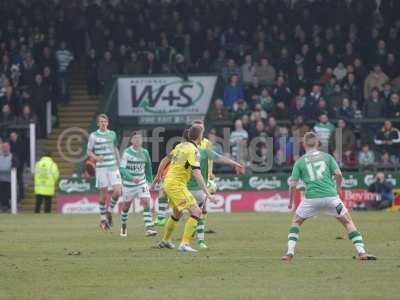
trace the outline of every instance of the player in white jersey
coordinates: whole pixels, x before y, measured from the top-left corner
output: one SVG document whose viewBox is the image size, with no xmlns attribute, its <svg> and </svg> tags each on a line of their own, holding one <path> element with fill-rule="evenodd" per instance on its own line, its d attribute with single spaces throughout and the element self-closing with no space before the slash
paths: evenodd
<svg viewBox="0 0 400 300">
<path fill-rule="evenodd" d="M 305 220 L 320 213 L 324 213 L 336 217 L 339 222 L 344 226 L 347 231 L 349 240 L 351 240 L 357 252 L 357 260 L 375 260 L 376 257 L 367 253 L 365 249 L 362 235 L 357 229 L 348 211 L 339 197 L 343 176 L 340 169 L 335 160 L 331 155 L 318 150 L 318 138 L 314 132 L 309 132 L 304 135 L 304 146 L 307 153 L 297 160 L 294 166 L 289 182 L 290 186 L 289 193 L 290 200 L 288 208 L 292 210 L 295 190 L 297 185 L 300 180 L 304 182 L 305 188 L 305 198 L 298 207 L 292 221 L 288 236 L 288 249 L 286 255 L 281 258 L 285 261 L 291 261 L 294 256 L 294 252 L 296 244 L 299 238 L 300 227 Z M 335 184 L 333 177 L 337 180 Z"/>
<path fill-rule="evenodd" d="M 131 206 L 132 201 L 139 199 L 144 208 L 143 212 L 145 231 L 145 236 L 154 236 L 158 234 L 153 228 L 153 224 L 151 208 L 151 196 L 149 190 L 149 182 L 152 182 L 153 178 L 151 160 L 148 151 L 142 147 L 143 139 L 140 132 L 134 132 L 130 140 L 131 144 L 123 153 L 121 161 L 120 170 L 123 181 L 123 200 L 124 204 L 122 209 L 121 218 L 121 229 L 120 234 L 123 238 L 127 236 L 127 223 L 129 210 Z"/>
<path fill-rule="evenodd" d="M 119 153 L 117 147 L 117 138 L 115 132 L 108 129 L 109 119 L 105 114 L 100 114 L 97 118 L 98 126 L 98 130 L 90 134 L 88 142 L 87 151 L 88 156 L 96 162 L 96 186 L 99 190 L 99 205 L 101 220 L 100 227 L 105 231 L 111 230 L 112 222 L 112 210 L 120 197 L 122 188 L 122 182 L 118 166 L 119 162 Z M 107 210 L 106 202 L 110 189 L 112 190 L 111 197 L 111 204 L 109 210 Z"/>
</svg>

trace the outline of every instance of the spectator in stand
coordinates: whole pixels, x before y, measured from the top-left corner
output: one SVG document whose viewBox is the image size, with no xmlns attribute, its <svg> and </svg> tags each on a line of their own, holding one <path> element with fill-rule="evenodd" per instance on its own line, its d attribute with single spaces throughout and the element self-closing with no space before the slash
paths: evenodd
<svg viewBox="0 0 400 300">
<path fill-rule="evenodd" d="M 342 103 L 339 109 L 337 109 L 336 113 L 336 117 L 339 118 L 343 119 L 347 122 L 350 122 L 354 117 L 354 111 L 351 105 L 349 98 L 343 98 Z"/>
<path fill-rule="evenodd" d="M 88 90 L 88 94 L 91 95 L 97 95 L 99 90 L 98 73 L 99 63 L 96 51 L 94 48 L 90 49 L 86 60 L 86 79 Z"/>
<path fill-rule="evenodd" d="M 373 88 L 371 92 L 371 96 L 370 97 L 366 99 L 364 107 L 364 116 L 367 118 L 380 118 L 386 115 L 385 110 L 386 107 L 385 102 L 380 96 L 378 88 Z"/>
<path fill-rule="evenodd" d="M 364 86 L 364 98 L 368 100 L 371 96 L 372 92 L 372 90 L 377 88 L 378 92 L 382 90 L 385 83 L 389 81 L 389 79 L 386 74 L 382 71 L 381 66 L 378 64 L 374 66 L 373 71 L 370 72 L 365 81 Z"/>
<path fill-rule="evenodd" d="M 343 84 L 342 89 L 345 94 L 354 102 L 356 102 L 356 105 L 352 104 L 352 106 L 361 107 L 362 97 L 362 93 L 360 87 L 357 83 L 356 81 L 355 74 L 353 73 L 349 73 L 346 78 Z"/>
<path fill-rule="evenodd" d="M 292 164 L 293 162 L 294 141 L 293 137 L 290 137 L 289 132 L 289 128 L 286 126 L 280 126 L 279 128 L 279 132 L 276 139 L 275 140 L 275 145 L 276 152 L 275 161 L 278 166 L 287 166 Z"/>
<path fill-rule="evenodd" d="M 276 74 L 275 68 L 270 64 L 268 58 L 264 57 L 263 56 L 260 63 L 255 65 L 253 71 L 255 76 L 259 79 L 260 83 L 270 86 L 274 84 L 275 80 Z"/>
<path fill-rule="evenodd" d="M 293 136 L 297 141 L 301 148 L 300 150 L 303 151 L 304 149 L 302 145 L 303 138 L 305 134 L 306 133 L 310 131 L 310 127 L 304 123 L 304 118 L 302 115 L 298 115 L 294 120 L 293 126 L 291 128 L 291 132 Z"/>
<path fill-rule="evenodd" d="M 25 104 L 22 109 L 22 111 L 21 115 L 17 118 L 18 123 L 24 124 L 35 123 L 35 124 L 38 122 L 36 114 L 34 112 L 33 113 L 29 104 Z"/>
<path fill-rule="evenodd" d="M 317 120 L 318 119 L 320 115 L 324 114 L 328 116 L 329 117 L 331 116 L 331 112 L 327 102 L 324 98 L 320 98 L 318 102 L 316 107 L 314 109 L 314 113 L 312 116 L 313 120 Z"/>
<path fill-rule="evenodd" d="M 265 89 L 262 89 L 261 94 L 258 98 L 256 103 L 268 114 L 273 113 L 275 110 L 275 101 L 271 96 L 269 91 L 267 88 L 263 88 Z M 254 106 L 253 110 L 257 109 L 256 108 L 256 106 Z"/>
<path fill-rule="evenodd" d="M 143 74 L 143 70 L 144 68 L 143 64 L 141 60 L 140 61 L 136 52 L 132 51 L 130 55 L 130 59 L 125 63 L 123 71 L 124 74 L 135 75 Z"/>
<path fill-rule="evenodd" d="M 387 55 L 387 59 L 385 64 L 383 67 L 385 74 L 391 79 L 392 79 L 400 75 L 400 71 L 399 70 L 400 66 L 399 65 L 397 60 L 396 62 L 396 57 L 394 53 L 390 53 Z"/>
<path fill-rule="evenodd" d="M 333 71 L 333 75 L 335 76 L 339 83 L 340 83 L 344 80 L 347 75 L 347 70 L 342 62 L 339 62 L 338 64 Z"/>
<path fill-rule="evenodd" d="M 342 162 L 344 166 L 351 167 L 355 166 L 357 162 L 355 153 L 356 147 L 356 138 L 353 130 L 347 126 L 345 119 L 339 119 L 337 123 L 337 128 L 334 134 L 331 135 L 330 140 L 329 146 L 330 146 L 332 152 L 338 161 Z"/>
<path fill-rule="evenodd" d="M 391 158 L 390 154 L 386 151 L 384 151 L 380 158 L 380 159 L 377 164 L 379 168 L 391 168 L 393 167 L 395 163 L 391 160 Z"/>
<path fill-rule="evenodd" d="M 245 55 L 245 60 L 241 67 L 241 79 L 244 85 L 246 85 L 246 86 L 251 84 L 254 76 L 254 71 L 252 57 L 250 54 L 246 54 L 248 55 Z"/>
<path fill-rule="evenodd" d="M 224 150 L 224 146 L 220 141 L 222 140 L 218 141 L 219 137 L 217 135 L 217 131 L 215 128 L 211 128 L 209 131 L 208 136 L 207 136 L 209 140 L 212 144 L 213 150 L 217 153 L 221 155 L 224 155 L 225 151 Z"/>
<path fill-rule="evenodd" d="M 386 109 L 387 115 L 385 115 L 389 118 L 400 118 L 400 98 L 399 94 L 395 93 L 393 93 L 390 98 L 390 100 L 388 104 L 387 111 Z"/>
<path fill-rule="evenodd" d="M 321 149 L 326 152 L 328 152 L 329 146 L 329 141 L 331 136 L 334 132 L 335 130 L 335 126 L 331 123 L 329 121 L 328 115 L 326 114 L 321 114 L 319 117 L 319 123 L 315 124 L 313 129 L 317 135 L 321 145 Z"/>
<path fill-rule="evenodd" d="M 246 87 L 245 93 L 246 99 L 249 103 L 251 103 L 256 100 L 258 100 L 259 96 L 261 95 L 262 91 L 264 88 L 259 82 L 258 78 L 257 77 L 253 77 L 250 85 Z"/>
<path fill-rule="evenodd" d="M 10 206 L 11 190 L 11 169 L 18 166 L 18 162 L 15 156 L 11 152 L 11 150 L 9 142 L 4 142 L 2 146 L 2 151 L 0 154 L 0 188 L 2 195 L 0 198 L 0 209 L 4 212 L 9 212 L 11 205 Z"/>
<path fill-rule="evenodd" d="M 0 102 L 1 106 L 8 105 L 11 109 L 12 112 L 16 114 L 20 113 L 21 107 L 21 101 L 19 97 L 15 94 L 13 86 L 9 86 L 5 87 L 5 92 L 3 96 L 3 97 L 0 98 Z"/>
<path fill-rule="evenodd" d="M 389 181 L 385 180 L 385 175 L 383 172 L 379 172 L 376 174 L 375 181 L 368 187 L 368 191 L 375 194 L 375 201 L 371 203 L 371 204 L 370 208 L 379 210 L 389 208 L 392 204 L 394 198 L 393 191 L 393 187 L 391 183 Z"/>
<path fill-rule="evenodd" d="M 373 166 L 375 162 L 375 155 L 373 151 L 371 151 L 368 144 L 364 144 L 366 145 L 363 145 L 361 152 L 359 153 L 358 160 L 359 163 L 362 168 L 369 168 Z"/>
<path fill-rule="evenodd" d="M 317 106 L 317 104 L 322 96 L 321 90 L 321 86 L 319 85 L 313 85 L 312 90 L 307 100 L 308 100 L 307 106 L 311 109 Z"/>
<path fill-rule="evenodd" d="M 303 66 L 298 66 L 296 69 L 296 74 L 291 78 L 290 79 L 290 87 L 293 92 L 297 92 L 300 88 L 305 88 L 306 90 L 309 86 L 309 80 L 305 77 L 304 68 Z"/>
<path fill-rule="evenodd" d="M 144 63 L 144 74 L 147 75 L 152 75 L 157 74 L 161 72 L 161 69 L 159 64 L 155 57 L 154 53 L 150 52 L 148 52 L 146 56 L 146 59 Z"/>
<path fill-rule="evenodd" d="M 241 119 L 244 117 L 242 116 L 247 116 L 249 113 L 249 111 L 247 107 L 247 103 L 242 99 L 237 99 L 239 100 L 234 103 L 232 111 L 233 115 L 233 120 Z M 243 125 L 245 125 L 244 123 Z"/>
<path fill-rule="evenodd" d="M 233 76 L 237 76 L 238 80 L 241 73 L 240 69 L 236 64 L 236 63 L 234 59 L 228 59 L 228 60 L 225 67 L 224 65 L 222 76 L 222 77 L 225 82 L 228 82 Z"/>
<path fill-rule="evenodd" d="M 112 60 L 112 55 L 110 51 L 106 51 L 104 54 L 104 59 L 99 63 L 98 74 L 98 81 L 99 81 L 102 92 L 104 92 L 105 85 L 112 80 L 112 76 L 117 73 L 117 67 L 116 63 Z"/>
<path fill-rule="evenodd" d="M 255 120 L 255 125 L 249 132 L 250 137 L 250 141 L 251 141 L 256 138 L 262 139 L 264 143 L 265 142 L 266 142 L 267 137 L 268 137 L 266 132 L 265 129 L 265 125 L 263 121 L 261 120 L 257 120 L 256 122 Z"/>
<path fill-rule="evenodd" d="M 231 154 L 234 159 L 238 161 L 243 161 L 244 152 L 247 145 L 247 141 L 249 137 L 247 132 L 243 127 L 242 121 L 240 120 L 236 120 L 235 123 L 235 128 L 232 132 L 230 136 L 230 140 Z"/>
<path fill-rule="evenodd" d="M 16 121 L 16 117 L 14 113 L 11 110 L 10 106 L 8 104 L 4 104 L 6 105 L 3 105 L 0 116 L 0 124 L 7 125 L 14 124 Z"/>
<path fill-rule="evenodd" d="M 18 201 L 20 202 L 24 197 L 24 185 L 23 176 L 25 164 L 27 162 L 28 154 L 28 147 L 26 142 L 16 131 L 12 131 L 10 134 L 10 141 L 11 153 L 14 155 L 18 162 L 17 172 L 18 192 Z"/>
<path fill-rule="evenodd" d="M 35 77 L 35 83 L 33 87 L 32 94 L 32 107 L 41 122 L 40 121 L 38 130 L 39 134 L 39 138 L 44 138 L 47 136 L 46 121 L 46 105 L 49 99 L 48 89 L 43 83 L 43 78 L 41 74 L 37 74 Z"/>
<path fill-rule="evenodd" d="M 393 93 L 392 85 L 388 82 L 386 82 L 383 87 L 383 89 L 381 93 L 381 98 L 384 100 L 385 104 L 388 104 L 390 100 L 391 96 Z"/>
<path fill-rule="evenodd" d="M 385 121 L 384 125 L 380 131 L 376 135 L 374 140 L 375 144 L 381 153 L 388 152 L 390 156 L 390 160 L 394 163 L 398 163 L 398 158 L 397 154 L 400 141 L 400 133 L 398 129 L 393 127 L 391 121 Z"/>
<path fill-rule="evenodd" d="M 39 68 L 34 59 L 32 53 L 27 53 L 24 59 L 21 67 L 21 71 L 20 84 L 23 85 L 29 86 L 33 83 L 35 74 L 39 71 Z"/>
<path fill-rule="evenodd" d="M 271 116 L 269 118 L 268 116 L 267 122 L 266 129 L 265 129 L 268 136 L 274 138 L 274 139 L 278 136 L 279 132 L 279 128 L 276 121 L 275 117 Z"/>
<path fill-rule="evenodd" d="M 169 40 L 165 37 L 164 36 L 161 40 L 160 46 L 156 48 L 155 54 L 156 60 L 160 63 L 161 67 L 161 71 L 164 73 L 169 72 L 171 64 L 172 64 L 175 58 L 176 52 L 175 48 L 169 45 Z"/>
<path fill-rule="evenodd" d="M 292 95 L 290 88 L 287 85 L 283 76 L 278 76 L 277 80 L 272 92 L 272 96 L 275 100 L 277 104 L 282 103 L 287 107 L 289 106 Z"/>
<path fill-rule="evenodd" d="M 70 71 L 72 61 L 74 60 L 74 56 L 72 52 L 67 49 L 66 41 L 62 41 L 60 44 L 60 48 L 56 51 L 57 69 L 57 74 L 59 93 L 59 101 L 64 104 L 69 102 L 70 92 L 70 85 L 71 69 Z"/>
<path fill-rule="evenodd" d="M 196 73 L 211 73 L 214 71 L 213 68 L 213 62 L 209 51 L 207 50 L 206 49 L 203 53 L 202 57 L 195 63 L 195 69 Z"/>
<path fill-rule="evenodd" d="M 224 87 L 224 105 L 229 108 L 232 108 L 234 103 L 240 99 L 244 99 L 244 91 L 242 86 L 238 83 L 239 78 L 237 75 L 233 75 L 230 79 L 230 83 Z"/>
<path fill-rule="evenodd" d="M 214 102 L 213 106 L 210 109 L 209 113 L 209 117 L 210 121 L 215 122 L 222 121 L 226 121 L 230 120 L 230 114 L 228 108 L 224 107 L 223 101 L 220 99 L 216 99 Z"/>
</svg>

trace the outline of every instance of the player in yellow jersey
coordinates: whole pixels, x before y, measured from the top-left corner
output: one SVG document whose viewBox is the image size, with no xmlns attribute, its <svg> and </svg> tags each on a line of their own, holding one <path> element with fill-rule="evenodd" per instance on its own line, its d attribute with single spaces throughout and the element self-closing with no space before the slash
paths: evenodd
<svg viewBox="0 0 400 300">
<path fill-rule="evenodd" d="M 200 126 L 193 126 L 189 129 L 188 136 L 188 141 L 180 144 L 174 148 L 170 155 L 171 159 L 166 176 L 165 176 L 163 188 L 168 198 L 173 211 L 166 224 L 163 239 L 159 244 L 159 248 L 175 248 L 171 241 L 172 234 L 184 210 L 188 210 L 191 217 L 187 220 L 179 249 L 181 252 L 196 252 L 198 251 L 190 247 L 190 241 L 195 230 L 202 212 L 193 196 L 187 188 L 187 184 L 192 175 L 211 202 L 216 200 L 209 192 L 201 174 L 198 146 L 203 138 L 204 129 Z"/>
<path fill-rule="evenodd" d="M 168 204 L 168 200 L 162 188 L 159 192 L 158 203 L 158 208 L 157 217 L 154 224 L 157 226 L 165 226 Z M 168 156 L 160 162 L 159 167 L 155 180 L 156 184 L 159 184 L 165 176 L 167 172 L 170 161 Z M 203 137 L 199 145 L 199 148 L 210 150 L 212 150 L 213 146 L 211 142 L 206 138 Z M 208 180 L 212 180 L 214 176 L 212 173 L 213 161 L 209 159 L 208 164 L 209 176 Z M 201 126 L 204 130 L 204 122 L 201 120 L 195 120 L 190 124 L 193 126 Z M 183 141 L 187 138 L 183 137 L 182 139 Z M 188 133 L 184 131 L 184 135 Z M 204 219 L 207 216 L 203 216 Z M 189 130 L 187 128 L 185 131 Z"/>
</svg>

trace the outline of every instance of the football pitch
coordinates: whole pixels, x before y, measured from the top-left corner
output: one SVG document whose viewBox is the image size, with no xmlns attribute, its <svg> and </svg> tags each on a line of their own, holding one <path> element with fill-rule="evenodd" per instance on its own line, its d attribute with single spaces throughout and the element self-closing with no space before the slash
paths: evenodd
<svg viewBox="0 0 400 300">
<path fill-rule="evenodd" d="M 306 222 L 301 231 L 295 260 L 288 264 L 280 261 L 286 247 L 288 226 L 291 218 L 289 214 L 270 213 L 234 214 L 210 214 L 206 228 L 216 233 L 206 235 L 211 249 L 194 254 L 180 253 L 175 250 L 158 249 L 154 247 L 159 238 L 144 238 L 141 215 L 131 214 L 129 220 L 129 237 L 123 240 L 119 235 L 119 220 L 116 220 L 112 234 L 98 231 L 98 215 L 0 215 L 0 299 L 224 299 L 399 299 L 400 293 L 398 282 L 400 275 L 400 225 L 399 214 L 384 212 L 369 213 L 354 213 L 353 218 L 364 235 L 367 249 L 378 257 L 378 261 L 360 262 L 353 260 L 354 250 L 343 229 L 334 219 L 322 216 Z M 175 237 L 179 236 L 183 227 L 181 223 Z"/>
</svg>

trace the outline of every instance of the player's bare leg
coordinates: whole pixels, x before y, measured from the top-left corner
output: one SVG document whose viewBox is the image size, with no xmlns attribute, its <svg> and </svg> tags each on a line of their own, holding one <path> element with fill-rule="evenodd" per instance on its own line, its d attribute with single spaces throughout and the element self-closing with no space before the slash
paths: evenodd
<svg viewBox="0 0 400 300">
<path fill-rule="evenodd" d="M 111 199 L 111 203 L 109 209 L 106 213 L 108 223 L 110 227 L 113 225 L 112 214 L 112 212 L 114 208 L 117 203 L 122 191 L 122 186 L 118 184 L 117 185 L 113 185 L 112 190 Z"/>
<path fill-rule="evenodd" d="M 337 219 L 345 228 L 348 234 L 349 239 L 353 244 L 356 249 L 357 253 L 356 259 L 361 260 L 374 260 L 378 259 L 374 256 L 370 254 L 369 255 L 365 249 L 365 248 L 362 235 L 361 234 L 357 229 L 348 211 L 343 216 L 339 217 L 337 217 Z"/>
<path fill-rule="evenodd" d="M 179 249 L 182 252 L 197 252 L 197 250 L 196 250 L 191 247 L 190 246 L 190 242 L 195 231 L 202 212 L 202 211 L 197 204 L 194 204 L 194 205 L 188 208 L 188 210 L 190 214 L 190 216 L 186 222 L 185 226 L 184 231 Z"/>
<path fill-rule="evenodd" d="M 123 237 L 127 237 L 127 223 L 129 214 L 129 210 L 131 206 L 132 201 L 124 201 L 121 213 L 121 223 L 120 236 Z"/>
<path fill-rule="evenodd" d="M 108 192 L 107 188 L 100 188 L 99 193 L 99 203 L 100 217 L 101 221 L 100 223 L 100 227 L 103 231 L 107 231 L 110 230 L 110 226 L 107 219 L 107 215 L 106 200 Z"/>
<path fill-rule="evenodd" d="M 295 214 L 292 221 L 291 225 L 289 229 L 288 240 L 288 248 L 286 254 L 282 258 L 283 261 L 290 261 L 293 259 L 295 251 L 296 244 L 299 238 L 299 234 L 301 225 L 303 224 L 306 219 L 301 218 L 301 217 L 296 214 Z"/>
<path fill-rule="evenodd" d="M 173 232 L 175 229 L 179 221 L 182 216 L 182 212 L 175 208 L 174 207 L 172 214 L 168 219 L 165 225 L 164 229 L 164 233 L 162 241 L 158 244 L 159 248 L 175 249 L 175 245 L 171 242 Z"/>
<path fill-rule="evenodd" d="M 151 199 L 149 198 L 141 198 L 140 200 L 144 208 L 143 214 L 145 231 L 145 235 L 148 236 L 153 236 L 157 235 L 157 231 L 154 230 L 153 226 L 154 226 L 153 222 L 153 218 L 151 210 Z"/>
</svg>

